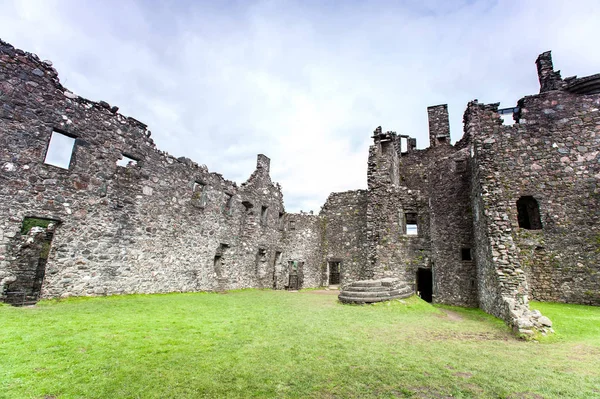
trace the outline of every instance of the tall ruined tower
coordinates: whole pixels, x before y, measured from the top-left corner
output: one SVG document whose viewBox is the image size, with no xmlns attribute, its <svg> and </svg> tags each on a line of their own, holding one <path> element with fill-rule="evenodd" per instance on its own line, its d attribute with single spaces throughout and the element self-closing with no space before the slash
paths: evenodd
<svg viewBox="0 0 600 399">
<path fill-rule="evenodd" d="M 429 130 L 430 146 L 435 147 L 445 145 L 450 145 L 450 132 L 448 111 L 447 104 L 443 104 L 441 105 L 431 106 L 427 108 L 428 114 Z"/>
<path fill-rule="evenodd" d="M 389 257 L 384 253 L 386 249 L 380 244 L 388 242 L 392 233 L 388 227 L 390 223 L 389 217 L 397 213 L 393 195 L 389 195 L 399 186 L 399 158 L 400 140 L 395 132 L 389 131 L 384 133 L 379 126 L 374 132 L 372 137 L 374 142 L 369 151 L 368 170 L 367 174 L 368 186 L 367 231 L 369 246 L 368 262 L 364 270 L 364 278 L 380 278 L 386 276 L 386 272 L 389 268 L 387 264 Z"/>
</svg>

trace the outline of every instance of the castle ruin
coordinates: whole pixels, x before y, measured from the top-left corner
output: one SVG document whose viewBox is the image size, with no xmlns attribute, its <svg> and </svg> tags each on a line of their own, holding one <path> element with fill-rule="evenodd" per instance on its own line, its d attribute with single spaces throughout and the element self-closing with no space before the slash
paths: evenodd
<svg viewBox="0 0 600 399">
<path fill-rule="evenodd" d="M 176 158 L 157 149 L 145 124 L 120 114 L 117 107 L 79 97 L 62 86 L 52 64 L 0 40 L 0 285 L 3 301 L 19 305 L 43 298 L 140 293 L 215 291 L 244 288 L 293 289 L 351 283 L 360 280 L 394 278 L 430 302 L 483 308 L 525 335 L 548 330 L 552 322 L 527 306 L 529 299 L 600 305 L 600 75 L 564 78 L 553 67 L 550 51 L 537 57 L 540 94 L 523 97 L 512 109 L 498 109 L 498 104 L 469 103 L 464 114 L 464 136 L 452 146 L 446 105 L 428 107 L 430 147 L 419 151 L 415 139 L 378 128 L 373 132 L 367 167 L 368 189 L 331 194 L 318 215 L 285 213 L 281 188 L 269 178 L 270 159 L 259 154 L 255 172 L 240 186 L 186 158 Z M 66 165 L 54 166 L 50 154 L 60 140 L 68 148 Z M 512 117 L 514 124 L 503 124 L 505 116 Z"/>
</svg>

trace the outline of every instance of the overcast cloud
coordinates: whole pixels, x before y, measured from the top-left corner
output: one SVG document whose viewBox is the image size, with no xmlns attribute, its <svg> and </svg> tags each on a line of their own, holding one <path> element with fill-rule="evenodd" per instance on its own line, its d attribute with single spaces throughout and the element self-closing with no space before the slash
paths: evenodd
<svg viewBox="0 0 600 399">
<path fill-rule="evenodd" d="M 426 106 L 448 102 L 453 142 L 462 137 L 462 116 L 467 102 L 476 98 L 485 103 L 501 102 L 501 107 L 514 106 L 519 98 L 539 91 L 534 61 L 539 53 L 552 49 L 556 69 L 561 69 L 564 77 L 574 75 L 584 76 L 600 72 L 600 1 L 443 1 L 227 1 L 215 2 L 181 1 L 22 1 L 0 0 L 0 38 L 53 62 L 64 85 L 80 96 L 120 106 L 120 112 L 147 123 L 159 148 L 177 156 L 185 156 L 241 184 L 254 171 L 256 154 L 263 153 L 271 158 L 271 177 L 282 184 L 287 211 L 318 210 L 330 192 L 366 188 L 367 151 L 371 133 L 378 126 L 417 138 L 419 149 L 428 145 Z"/>
</svg>

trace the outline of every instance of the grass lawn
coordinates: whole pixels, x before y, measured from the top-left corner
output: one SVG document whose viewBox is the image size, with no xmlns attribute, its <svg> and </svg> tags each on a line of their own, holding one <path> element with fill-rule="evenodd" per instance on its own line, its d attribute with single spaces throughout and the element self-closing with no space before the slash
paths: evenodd
<svg viewBox="0 0 600 399">
<path fill-rule="evenodd" d="M 284 292 L 279 291 L 244 290 L 222 294 L 207 293 L 121 296 L 43 302 L 32 308 L 0 307 L 0 398 L 198 398 L 247 397 L 384 398 L 408 397 L 419 398 L 473 397 L 506 398 L 600 398 L 600 308 L 570 305 L 534 303 L 532 307 L 540 310 L 554 321 L 555 335 L 539 343 L 516 340 L 503 322 L 474 309 L 432 306 L 415 297 L 371 306 L 340 305 L 336 296 L 323 291 Z"/>
</svg>

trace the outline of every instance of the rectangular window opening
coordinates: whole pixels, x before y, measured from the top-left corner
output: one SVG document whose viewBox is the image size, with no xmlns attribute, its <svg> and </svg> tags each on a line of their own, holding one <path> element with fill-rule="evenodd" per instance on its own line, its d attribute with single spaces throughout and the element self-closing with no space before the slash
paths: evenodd
<svg viewBox="0 0 600 399">
<path fill-rule="evenodd" d="M 408 151 L 408 138 L 406 137 L 402 137 L 401 136 L 400 141 L 401 152 L 404 153 Z"/>
<path fill-rule="evenodd" d="M 65 169 L 69 170 L 71 162 L 75 143 L 75 138 L 54 130 L 51 135 L 51 136 L 43 163 Z"/>
<path fill-rule="evenodd" d="M 417 213 L 405 213 L 405 217 L 406 233 L 408 235 L 414 235 L 414 236 L 418 235 L 418 217 Z"/>
<path fill-rule="evenodd" d="M 193 193 L 192 198 L 197 207 L 205 207 L 207 203 L 207 193 L 206 184 L 200 181 L 195 181 L 193 187 Z"/>
<path fill-rule="evenodd" d="M 138 162 L 138 159 L 136 159 L 130 156 L 123 154 L 122 155 L 121 159 L 116 162 L 117 166 L 122 167 L 126 167 L 130 166 L 132 167 L 137 166 Z"/>
<path fill-rule="evenodd" d="M 294 220 L 290 220 L 288 226 L 289 226 L 289 230 L 295 230 L 296 226 L 295 227 L 295 222 Z"/>
<path fill-rule="evenodd" d="M 472 255 L 471 248 L 462 248 L 461 251 L 461 259 L 464 261 L 471 261 L 472 259 Z"/>
<path fill-rule="evenodd" d="M 278 219 L 278 226 L 280 230 L 283 230 L 284 226 L 284 214 L 283 212 L 279 212 Z"/>
</svg>

